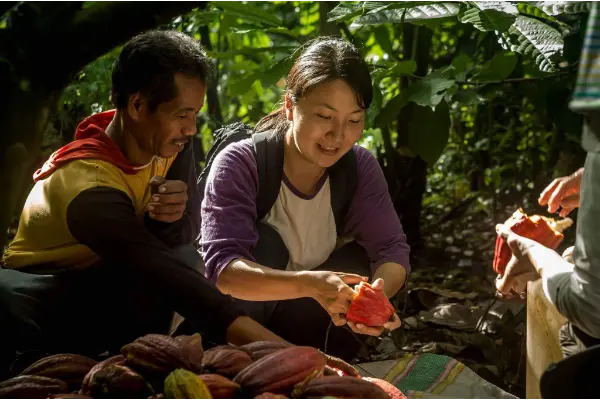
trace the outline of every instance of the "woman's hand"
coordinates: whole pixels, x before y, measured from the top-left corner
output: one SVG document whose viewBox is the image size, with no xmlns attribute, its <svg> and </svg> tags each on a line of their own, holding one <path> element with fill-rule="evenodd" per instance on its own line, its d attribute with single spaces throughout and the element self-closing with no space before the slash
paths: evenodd
<svg viewBox="0 0 600 400">
<path fill-rule="evenodd" d="M 346 324 L 345 315 L 356 293 L 349 285 L 354 285 L 369 279 L 360 275 L 323 271 L 307 271 L 302 273 L 302 284 L 309 296 L 313 298 L 320 303 L 323 308 L 329 313 L 335 325 L 340 326 Z"/>
<path fill-rule="evenodd" d="M 392 321 L 386 322 L 383 326 L 379 327 L 374 327 L 366 326 L 362 324 L 356 324 L 352 322 L 348 321 L 348 326 L 355 332 L 362 335 L 379 336 L 381 335 L 384 329 L 393 330 L 398 329 L 401 325 L 401 320 L 395 312 L 392 317 Z M 384 291 L 384 279 L 378 279 L 371 285 L 374 290 Z"/>
</svg>

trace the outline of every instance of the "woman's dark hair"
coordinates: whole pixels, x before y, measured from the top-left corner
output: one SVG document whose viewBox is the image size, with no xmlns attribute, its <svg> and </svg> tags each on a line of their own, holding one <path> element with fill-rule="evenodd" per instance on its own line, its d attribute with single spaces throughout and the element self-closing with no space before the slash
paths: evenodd
<svg viewBox="0 0 600 400">
<path fill-rule="evenodd" d="M 174 77 L 176 73 L 181 73 L 187 76 L 197 78 L 207 84 L 211 70 L 210 63 L 200 44 L 191 37 L 176 31 L 162 31 L 154 30 L 140 34 L 129 41 L 123 48 L 113 66 L 111 96 L 114 107 L 125 109 L 130 95 L 140 92 L 148 100 L 150 111 L 154 111 L 161 103 L 173 100 L 177 95 Z"/>
<path fill-rule="evenodd" d="M 358 105 L 364 109 L 368 108 L 372 100 L 372 85 L 368 66 L 356 47 L 341 38 L 327 37 L 321 37 L 307 43 L 292 67 L 287 78 L 287 87 L 284 95 L 289 95 L 293 103 L 297 102 L 312 89 L 318 85 L 339 79 L 345 81 L 351 88 L 355 94 Z M 261 119 L 256 126 L 255 132 L 272 130 L 274 134 L 284 134 L 289 124 L 285 115 L 285 107 L 283 106 Z"/>
</svg>

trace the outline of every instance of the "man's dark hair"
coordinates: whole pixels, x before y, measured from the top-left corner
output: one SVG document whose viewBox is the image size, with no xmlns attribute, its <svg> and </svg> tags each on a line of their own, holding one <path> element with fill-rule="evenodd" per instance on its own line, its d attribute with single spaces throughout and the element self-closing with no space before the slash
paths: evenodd
<svg viewBox="0 0 600 400">
<path fill-rule="evenodd" d="M 113 105 L 120 109 L 126 108 L 129 96 L 139 92 L 148 100 L 150 111 L 154 111 L 161 103 L 173 100 L 177 95 L 174 77 L 176 73 L 181 73 L 189 77 L 195 77 L 208 84 L 211 68 L 210 63 L 200 44 L 191 37 L 176 31 L 160 31 L 154 30 L 140 34 L 129 41 L 123 48 L 113 66 L 111 96 Z"/>
</svg>

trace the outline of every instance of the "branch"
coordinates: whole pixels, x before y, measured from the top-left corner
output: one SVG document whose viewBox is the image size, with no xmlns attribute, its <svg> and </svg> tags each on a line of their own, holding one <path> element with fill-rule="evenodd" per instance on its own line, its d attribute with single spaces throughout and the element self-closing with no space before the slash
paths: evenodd
<svg viewBox="0 0 600 400">
<path fill-rule="evenodd" d="M 54 87 L 48 89 L 55 89 L 60 88 L 66 84 L 70 77 L 90 62 L 131 38 L 138 33 L 168 22 L 175 17 L 184 13 L 196 7 L 203 8 L 207 7 L 207 2 L 151 2 L 147 3 L 129 2 L 99 2 L 95 5 L 77 12 L 69 21 L 53 21 L 52 28 L 45 32 L 41 32 L 41 40 L 37 42 L 37 49 L 29 49 L 34 59 L 30 61 L 39 63 L 39 68 L 36 72 L 43 79 L 53 83 Z M 61 43 L 60 47 L 51 44 Z M 48 60 L 53 60 L 52 64 L 48 64 Z"/>
<path fill-rule="evenodd" d="M 551 75 L 541 77 L 519 78 L 514 78 L 502 80 L 490 81 L 454 81 L 459 85 L 463 85 L 478 86 L 494 84 L 508 84 L 539 81 L 556 78 L 574 74 L 578 71 L 574 70 L 569 71 L 565 71 Z M 419 76 L 414 74 L 409 77 L 419 80 L 426 78 L 426 76 Z"/>
<path fill-rule="evenodd" d="M 18 2 L 8 1 L 4 2 L 0 2 L 0 17 L 1 17 L 10 10 L 16 5 L 18 4 Z"/>
</svg>

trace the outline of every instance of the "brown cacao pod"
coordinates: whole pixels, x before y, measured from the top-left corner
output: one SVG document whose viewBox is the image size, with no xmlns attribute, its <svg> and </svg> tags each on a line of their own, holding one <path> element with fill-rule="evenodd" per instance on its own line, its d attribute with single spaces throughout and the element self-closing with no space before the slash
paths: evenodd
<svg viewBox="0 0 600 400">
<path fill-rule="evenodd" d="M 395 386 L 389 382 L 382 379 L 369 377 L 363 377 L 362 379 L 377 385 L 382 389 L 389 395 L 391 399 L 406 399 L 407 397 Z"/>
<path fill-rule="evenodd" d="M 193 372 L 198 373 L 203 372 L 190 363 L 188 356 L 185 354 L 184 345 L 179 341 L 174 338 L 164 335 L 154 334 L 150 334 L 139 338 L 133 342 L 126 345 L 121 349 L 122 354 L 126 357 L 126 364 L 141 372 L 144 376 L 148 375 L 154 377 L 159 376 L 163 378 L 174 370 L 180 368 L 187 369 Z"/>
<path fill-rule="evenodd" d="M 65 393 L 68 392 L 68 386 L 66 382 L 58 379 L 40 376 L 26 375 L 19 375 L 19 376 L 9 379 L 0 383 L 0 398 L 40 398 L 44 399 L 53 394 Z"/>
<path fill-rule="evenodd" d="M 64 393 L 66 394 L 62 394 L 52 395 L 47 398 L 54 399 L 91 399 L 93 398 L 82 394 L 72 393 Z"/>
<path fill-rule="evenodd" d="M 300 346 L 295 346 L 280 350 L 257 361 L 247 367 L 236 376 L 234 381 L 242 386 L 242 389 L 250 395 L 255 396 L 261 393 L 268 392 L 276 394 L 284 394 L 288 395 L 296 384 L 300 383 L 312 376 L 318 376 L 322 375 L 326 362 L 326 356 L 315 348 Z"/>
<path fill-rule="evenodd" d="M 254 362 L 252 359 L 245 351 L 227 345 L 223 345 L 210 349 L 205 352 L 202 364 L 202 369 L 204 373 L 215 373 L 230 378 L 234 377 L 245 368 Z"/>
<path fill-rule="evenodd" d="M 82 393 L 86 393 L 90 391 L 90 386 L 93 376 L 99 371 L 109 365 L 125 365 L 126 360 L 124 356 L 120 355 L 115 355 L 100 362 L 95 365 L 86 375 L 83 380 L 81 389 Z"/>
<path fill-rule="evenodd" d="M 45 377 L 59 379 L 67 383 L 71 389 L 78 389 L 81 385 L 83 380 L 86 375 L 98 362 L 85 356 L 74 354 L 57 354 L 40 359 L 31 365 L 23 371 L 20 375 L 32 375 Z"/>
<path fill-rule="evenodd" d="M 359 378 L 347 376 L 325 376 L 313 379 L 295 388 L 292 395 L 295 398 L 321 398 L 325 396 L 332 396 L 336 398 L 373 399 L 390 399 L 391 397 L 381 388 L 375 384 Z"/>
<path fill-rule="evenodd" d="M 204 352 L 202 344 L 202 337 L 198 332 L 193 335 L 182 335 L 175 337 L 175 340 L 182 344 L 183 348 L 183 353 L 187 358 L 187 362 L 189 366 L 191 371 L 201 371 L 202 367 L 202 363 Z"/>
<path fill-rule="evenodd" d="M 128 367 L 123 365 L 110 364 L 96 372 L 91 378 L 89 384 L 83 392 L 83 394 L 92 396 L 94 398 L 146 398 L 153 393 L 153 390 L 143 377 Z"/>
<path fill-rule="evenodd" d="M 245 351 L 249 352 L 251 356 L 254 361 L 258 360 L 279 350 L 286 348 L 294 346 L 288 343 L 271 341 L 258 341 L 242 345 L 240 348 Z"/>
<path fill-rule="evenodd" d="M 198 376 L 208 387 L 211 394 L 214 399 L 223 399 L 236 398 L 237 393 L 240 391 L 240 385 L 220 375 L 214 374 L 202 374 Z"/>
</svg>

